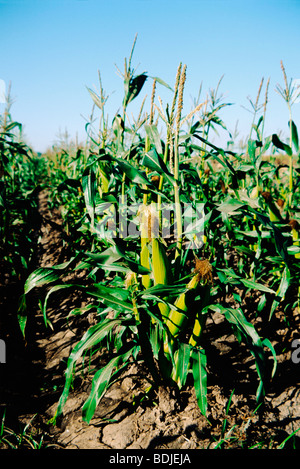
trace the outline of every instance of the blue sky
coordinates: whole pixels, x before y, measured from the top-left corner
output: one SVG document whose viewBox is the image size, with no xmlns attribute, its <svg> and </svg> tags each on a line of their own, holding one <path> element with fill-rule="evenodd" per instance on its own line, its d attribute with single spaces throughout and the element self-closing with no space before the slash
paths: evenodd
<svg viewBox="0 0 300 469">
<path fill-rule="evenodd" d="M 124 58 L 129 55 L 134 38 L 138 34 L 132 65 L 138 66 L 137 73 L 147 71 L 150 76 L 157 76 L 173 86 L 179 62 L 187 65 L 187 78 L 184 97 L 187 113 L 191 110 L 193 99 L 197 97 L 201 83 L 203 101 L 209 88 L 214 88 L 223 74 L 220 90 L 224 95 L 224 102 L 235 103 L 220 114 L 232 132 L 237 122 L 241 137 L 249 132 L 252 116 L 243 107 L 249 107 L 248 96 L 255 100 L 261 78 L 270 79 L 269 102 L 265 129 L 267 134 L 282 131 L 287 135 L 288 110 L 283 100 L 274 90 L 277 83 L 284 84 L 279 61 L 283 60 L 289 78 L 300 79 L 300 0 L 248 0 L 206 0 L 126 0 L 0 0 L 0 24 L 1 56 L 0 79 L 12 84 L 12 95 L 15 100 L 12 110 L 13 118 L 22 123 L 28 143 L 37 151 L 43 151 L 55 141 L 59 132 L 67 129 L 73 139 L 77 133 L 80 141 L 85 139 L 85 118 L 91 113 L 92 103 L 86 87 L 98 87 L 98 70 L 100 70 L 104 89 L 109 96 L 105 111 L 111 121 L 121 104 L 123 96 L 123 83 L 116 70 L 115 64 L 123 71 Z M 165 104 L 172 101 L 172 93 L 160 86 L 158 90 Z M 300 103 L 293 106 L 293 118 L 300 127 Z M 129 115 L 138 110 L 142 96 L 128 106 Z M 149 79 L 144 88 L 150 100 L 152 83 Z"/>
</svg>

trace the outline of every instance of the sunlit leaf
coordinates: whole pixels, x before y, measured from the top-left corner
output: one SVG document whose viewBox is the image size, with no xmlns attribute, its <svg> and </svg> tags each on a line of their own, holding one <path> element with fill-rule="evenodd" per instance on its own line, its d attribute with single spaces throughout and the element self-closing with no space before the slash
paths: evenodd
<svg viewBox="0 0 300 469">
<path fill-rule="evenodd" d="M 121 364 L 126 364 L 135 347 L 134 347 L 129 350 L 123 354 L 118 355 L 110 360 L 108 364 L 96 372 L 93 378 L 91 390 L 88 398 L 85 402 L 82 409 L 83 420 L 89 424 L 95 412 L 97 406 L 102 397 L 109 386 L 110 382 L 112 378 L 114 369 L 118 367 Z"/>
<path fill-rule="evenodd" d="M 71 384 L 73 380 L 73 374 L 76 363 L 85 351 L 99 344 L 107 335 L 112 329 L 118 325 L 125 324 L 131 325 L 133 320 L 127 319 L 106 319 L 101 323 L 91 327 L 84 335 L 80 341 L 76 344 L 71 353 L 68 360 L 66 373 L 65 378 L 65 385 L 62 393 L 60 397 L 57 410 L 55 415 L 55 419 L 60 416 L 62 412 L 68 397 Z"/>
<path fill-rule="evenodd" d="M 207 360 L 206 355 L 204 349 L 197 348 L 192 351 L 192 370 L 194 382 L 194 386 L 197 400 L 200 410 L 203 415 L 206 415 L 207 409 L 207 370 L 206 372 Z"/>
</svg>

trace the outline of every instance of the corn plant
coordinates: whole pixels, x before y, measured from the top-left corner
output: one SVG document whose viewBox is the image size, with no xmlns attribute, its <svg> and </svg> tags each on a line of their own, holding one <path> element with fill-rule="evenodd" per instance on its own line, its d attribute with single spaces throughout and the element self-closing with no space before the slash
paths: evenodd
<svg viewBox="0 0 300 469">
<path fill-rule="evenodd" d="M 45 159 L 34 154 L 26 144 L 22 142 L 21 135 L 22 125 L 12 119 L 11 112 L 12 102 L 9 91 L 7 98 L 7 105 L 4 113 L 0 117 L 0 199 L 1 215 L 0 232 L 1 238 L 0 249 L 2 262 L 1 271 L 8 273 L 13 280 L 22 282 L 28 276 L 28 272 L 31 268 L 34 250 L 34 227 L 39 223 L 37 211 L 37 194 L 41 189 L 46 170 L 46 163 Z"/>
<path fill-rule="evenodd" d="M 99 322 L 89 328 L 73 349 L 67 363 L 65 385 L 60 398 L 55 419 L 61 415 L 70 391 L 78 360 L 91 348 L 106 347 L 111 353 L 106 365 L 95 372 L 89 396 L 83 407 L 83 420 L 90 422 L 98 404 L 108 388 L 118 378 L 129 363 L 142 360 L 150 373 L 150 381 L 154 387 L 167 383 L 182 389 L 192 379 L 201 412 L 205 415 L 207 408 L 207 368 L 209 360 L 203 345 L 208 315 L 218 312 L 230 324 L 238 340 L 244 342 L 253 356 L 258 376 L 257 401 L 261 402 L 266 391 L 266 385 L 276 368 L 275 352 L 269 340 L 261 338 L 242 310 L 242 300 L 233 292 L 237 286 L 245 293 L 256 290 L 261 296 L 257 314 L 265 314 L 267 299 L 272 300 L 268 316 L 272 317 L 279 303 L 285 300 L 288 289 L 294 288 L 299 280 L 299 268 L 296 260 L 299 254 L 299 238 L 296 224 L 289 224 L 272 199 L 279 194 L 275 180 L 267 175 L 272 163 L 264 160 L 264 155 L 274 142 L 274 137 L 264 137 L 263 132 L 266 109 L 268 83 L 263 107 L 259 106 L 260 87 L 257 100 L 253 105 L 254 115 L 245 155 L 220 148 L 209 141 L 209 132 L 212 124 L 224 126 L 216 113 L 223 107 L 211 92 L 212 111 L 208 111 L 207 102 L 198 103 L 186 117 L 182 114 L 187 67 L 180 64 L 176 74 L 171 104 L 165 107 L 157 91 L 158 85 L 170 87 L 157 77 L 151 78 L 146 72 L 136 77 L 131 65 L 134 45 L 123 72 L 124 92 L 121 115 L 117 112 L 110 129 L 104 113 L 105 97 L 101 83 L 100 94 L 89 91 L 94 103 L 101 111 L 99 139 L 95 139 L 78 174 L 64 183 L 74 188 L 74 197 L 81 197 L 82 215 L 77 227 L 90 241 L 86 250 L 77 249 L 67 263 L 33 271 L 25 283 L 25 295 L 40 285 L 51 284 L 42 308 L 46 326 L 50 324 L 47 314 L 49 296 L 61 289 L 80 289 L 96 300 Z M 137 120 L 131 125 L 126 108 L 140 95 L 147 78 L 153 79 L 150 112 L 143 115 L 144 100 Z M 86 269 L 89 283 L 76 285 L 63 282 L 64 276 L 75 269 Z M 222 292 L 235 294 L 238 305 L 230 308 L 219 299 Z M 235 268 L 227 259 L 230 251 L 238 255 L 238 264 Z M 269 370 L 267 348 L 274 359 L 274 368 Z M 255 119 L 262 108 L 263 116 Z M 254 130 L 258 139 L 251 139 Z"/>
<path fill-rule="evenodd" d="M 278 142 L 276 136 L 274 136 L 275 144 L 279 144 L 279 147 L 284 150 L 288 154 L 289 158 L 289 182 L 288 186 L 289 192 L 289 202 L 291 205 L 292 199 L 292 194 L 294 185 L 293 182 L 294 173 L 293 164 L 293 152 L 292 145 L 295 145 L 295 149 L 298 155 L 299 151 L 298 144 L 298 139 L 297 130 L 294 123 L 292 119 L 292 106 L 297 98 L 299 97 L 300 93 L 299 89 L 292 85 L 292 80 L 288 81 L 286 73 L 285 68 L 281 60 L 281 67 L 283 75 L 284 81 L 284 88 L 277 84 L 276 90 L 283 98 L 286 102 L 288 107 L 289 115 L 289 126 L 290 132 L 289 145 L 283 144 L 282 142 Z"/>
</svg>

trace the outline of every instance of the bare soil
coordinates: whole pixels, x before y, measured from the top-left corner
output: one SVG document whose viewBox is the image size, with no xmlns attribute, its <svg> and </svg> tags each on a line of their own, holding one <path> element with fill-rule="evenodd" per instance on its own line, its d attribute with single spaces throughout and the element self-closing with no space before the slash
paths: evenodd
<svg viewBox="0 0 300 469">
<path fill-rule="evenodd" d="M 93 312 L 88 315 L 69 315 L 74 308 L 82 308 L 93 300 L 78 291 L 68 293 L 64 291 L 50 298 L 47 312 L 53 328 L 46 327 L 39 306 L 39 300 L 44 298 L 46 289 L 37 289 L 28 298 L 29 313 L 26 340 L 22 336 L 19 330 L 16 313 L 19 295 L 22 291 L 22 286 L 2 275 L 0 289 L 0 314 L 1 337 L 6 343 L 7 362 L 0 365 L 0 406 L 1 416 L 5 411 L 5 426 L 17 433 L 28 423 L 32 435 L 37 441 L 43 436 L 44 447 L 56 449 L 173 449 L 250 448 L 277 449 L 287 437 L 300 428 L 300 365 L 291 361 L 291 345 L 293 338 L 300 336 L 300 317 L 298 309 L 292 312 L 287 326 L 285 315 L 280 311 L 276 312 L 271 324 L 254 315 L 257 298 L 249 297 L 245 306 L 247 317 L 252 320 L 261 336 L 270 339 L 277 353 L 278 369 L 268 389 L 264 404 L 258 408 L 255 396 L 258 382 L 254 361 L 246 347 L 238 343 L 230 328 L 221 315 L 215 314 L 209 318 L 204 340 L 208 363 L 208 412 L 206 417 L 201 415 L 191 383 L 178 395 L 173 389 L 161 387 L 151 394 L 145 393 L 149 385 L 147 372 L 142 364 L 134 363 L 123 375 L 121 380 L 112 385 L 99 404 L 94 417 L 89 425 L 82 421 L 81 408 L 89 392 L 92 376 L 89 371 L 105 361 L 105 355 L 96 354 L 88 358 L 88 365 L 75 381 L 61 419 L 55 427 L 49 421 L 54 415 L 63 385 L 67 359 L 73 347 L 94 320 Z M 49 212 L 46 193 L 39 194 L 40 225 L 37 230 L 36 266 L 50 266 L 63 261 L 68 254 L 62 238 L 62 224 L 58 210 Z M 300 431 L 286 441 L 285 448 L 300 448 Z M 2 448 L 8 448 L 7 444 L 3 441 Z"/>
</svg>

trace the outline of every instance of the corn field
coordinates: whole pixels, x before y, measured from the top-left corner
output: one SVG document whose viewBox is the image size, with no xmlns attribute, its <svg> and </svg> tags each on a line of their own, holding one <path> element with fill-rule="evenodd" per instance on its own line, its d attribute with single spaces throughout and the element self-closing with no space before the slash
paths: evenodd
<svg viewBox="0 0 300 469">
<path fill-rule="evenodd" d="M 243 148 L 239 148 L 220 116 L 220 111 L 228 105 L 219 94 L 220 81 L 216 89 L 199 98 L 191 112 L 183 113 L 188 67 L 180 62 L 174 73 L 174 84 L 144 73 L 137 75 L 132 66 L 135 42 L 121 74 L 124 90 L 124 98 L 113 120 L 109 122 L 106 113 L 107 97 L 99 74 L 99 90 L 86 89 L 91 98 L 92 116 L 86 125 L 87 139 L 85 144 L 56 148 L 44 155 L 37 155 L 22 141 L 21 124 L 14 122 L 9 104 L 1 119 L 0 151 L 1 193 L 1 286 L 11 281 L 18 286 L 18 304 L 14 322 L 25 344 L 31 333 L 31 295 L 38 295 L 40 312 L 45 330 L 52 331 L 56 328 L 48 314 L 48 306 L 57 296 L 61 298 L 79 292 L 90 300 L 85 306 L 68 310 L 65 321 L 72 317 L 86 318 L 93 311 L 93 323 L 78 335 L 62 371 L 63 384 L 57 395 L 55 413 L 51 420 L 53 427 L 60 422 L 69 398 L 86 366 L 86 357 L 104 353 L 105 360 L 96 360 L 88 371 L 89 392 L 81 408 L 83 422 L 91 424 L 98 408 L 112 385 L 122 379 L 124 373 L 134 362 L 147 374 L 148 385 L 143 392 L 143 400 L 152 396 L 162 387 L 172 388 L 179 395 L 192 387 L 201 415 L 208 416 L 208 388 L 211 378 L 210 335 L 213 329 L 217 336 L 220 320 L 234 335 L 236 343 L 249 358 L 240 365 L 254 377 L 256 405 L 263 407 L 279 369 L 278 356 L 284 352 L 292 353 L 299 335 L 300 237 L 300 152 L 297 125 L 293 120 L 292 107 L 300 92 L 292 85 L 281 62 L 283 81 L 275 88 L 286 102 L 288 136 L 265 135 L 264 128 L 268 113 L 268 97 L 270 82 L 261 81 L 256 98 L 250 101 L 253 119 Z M 59 211 L 67 257 L 59 264 L 36 267 L 36 247 L 39 242 L 35 227 L 39 222 L 38 195 L 46 191 L 49 208 Z M 228 143 L 224 148 L 212 143 L 219 128 L 228 133 Z M 134 117 L 130 115 L 131 102 L 141 100 L 140 112 Z M 152 96 L 142 98 L 145 81 L 152 84 Z M 282 328 L 288 331 L 285 342 L 273 339 Z M 160 97 L 161 88 L 169 90 L 170 102 L 164 103 Z M 6 328 L 4 315 L 0 322 L 3 335 Z"/>
</svg>

